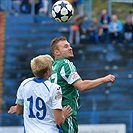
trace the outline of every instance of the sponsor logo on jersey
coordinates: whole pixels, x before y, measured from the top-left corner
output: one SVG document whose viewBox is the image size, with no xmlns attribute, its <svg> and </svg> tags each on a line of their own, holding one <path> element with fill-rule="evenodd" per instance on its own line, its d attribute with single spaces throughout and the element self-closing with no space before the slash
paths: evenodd
<svg viewBox="0 0 133 133">
<path fill-rule="evenodd" d="M 76 72 L 72 77 L 73 81 L 74 80 L 78 78 L 78 74 Z"/>
</svg>

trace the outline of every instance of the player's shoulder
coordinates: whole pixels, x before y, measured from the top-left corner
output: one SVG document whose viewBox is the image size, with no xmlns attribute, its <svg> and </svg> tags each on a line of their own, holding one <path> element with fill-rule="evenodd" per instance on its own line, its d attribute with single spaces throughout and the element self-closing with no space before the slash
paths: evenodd
<svg viewBox="0 0 133 133">
<path fill-rule="evenodd" d="M 52 83 L 48 80 L 45 82 L 50 89 L 51 90 L 55 89 L 59 89 L 60 87 L 58 84 L 54 83 Z"/>
<path fill-rule="evenodd" d="M 21 86 L 23 86 L 28 83 L 28 82 L 33 80 L 34 77 L 32 77 L 30 78 L 25 79 L 21 82 Z"/>
<path fill-rule="evenodd" d="M 46 82 L 46 83 L 48 86 L 53 87 L 59 87 L 59 85 L 55 83 L 51 83 L 48 79 Z"/>
<path fill-rule="evenodd" d="M 64 63 L 71 63 L 71 61 L 67 59 L 64 59 Z"/>
<path fill-rule="evenodd" d="M 75 66 L 73 62 L 67 59 L 64 59 L 64 66 L 67 68 L 75 68 Z"/>
</svg>

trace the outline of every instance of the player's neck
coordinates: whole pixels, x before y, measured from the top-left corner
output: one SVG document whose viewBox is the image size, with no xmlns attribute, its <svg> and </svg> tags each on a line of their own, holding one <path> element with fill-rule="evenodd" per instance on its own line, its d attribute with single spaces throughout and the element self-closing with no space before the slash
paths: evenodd
<svg viewBox="0 0 133 133">
<path fill-rule="evenodd" d="M 54 58 L 55 60 L 59 59 L 63 59 L 63 57 L 56 57 Z"/>
<path fill-rule="evenodd" d="M 44 78 L 42 79 L 48 80 L 51 75 L 47 72 L 47 73 L 44 74 Z"/>
<path fill-rule="evenodd" d="M 49 76 L 46 77 L 46 76 L 42 79 L 47 80 L 49 79 Z"/>
</svg>

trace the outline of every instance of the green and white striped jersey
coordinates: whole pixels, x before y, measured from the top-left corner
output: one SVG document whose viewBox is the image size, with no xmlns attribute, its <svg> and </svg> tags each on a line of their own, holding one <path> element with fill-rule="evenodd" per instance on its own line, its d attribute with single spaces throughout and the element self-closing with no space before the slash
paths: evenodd
<svg viewBox="0 0 133 133">
<path fill-rule="evenodd" d="M 61 58 L 63 59 L 58 59 L 53 62 L 52 67 L 52 74 L 50 78 L 50 80 L 52 83 L 56 83 L 61 86 L 62 90 L 62 96 L 63 94 L 62 101 L 62 105 L 65 106 L 70 105 L 73 110 L 73 115 L 77 115 L 77 113 L 80 107 L 80 100 L 78 90 L 72 85 L 79 80 L 81 80 L 81 78 L 78 74 L 76 68 L 72 62 L 71 62 L 67 59 Z"/>
</svg>

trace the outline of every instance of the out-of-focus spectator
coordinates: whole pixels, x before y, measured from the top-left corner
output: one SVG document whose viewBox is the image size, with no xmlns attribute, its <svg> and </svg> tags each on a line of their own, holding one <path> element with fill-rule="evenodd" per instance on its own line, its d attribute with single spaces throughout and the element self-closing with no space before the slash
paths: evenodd
<svg viewBox="0 0 133 133">
<path fill-rule="evenodd" d="M 75 13 L 75 15 L 84 15 L 85 14 L 84 10 L 84 6 L 85 0 L 66 0 L 71 3 L 74 9 Z"/>
<path fill-rule="evenodd" d="M 114 44 L 119 41 L 120 38 L 122 33 L 123 28 L 122 24 L 118 19 L 116 15 L 112 15 L 111 19 L 111 23 L 110 21 L 108 29 L 110 36 L 110 38 L 113 44 Z"/>
<path fill-rule="evenodd" d="M 129 11 L 129 13 L 128 17 L 132 18 L 131 19 L 133 25 L 133 11 Z"/>
<path fill-rule="evenodd" d="M 39 9 L 39 13 L 48 15 L 48 10 L 49 0 L 42 0 L 42 8 Z"/>
<path fill-rule="evenodd" d="M 73 7 L 75 12 L 74 12 L 76 15 L 77 5 L 77 1 L 79 0 L 66 0 L 71 3 Z"/>
<path fill-rule="evenodd" d="M 89 27 L 88 30 L 89 34 L 92 39 L 95 39 L 93 40 L 97 43 L 99 43 L 99 41 L 102 41 L 103 34 L 103 30 L 102 26 L 97 17 L 94 17 L 92 20 L 92 22 Z"/>
<path fill-rule="evenodd" d="M 109 18 L 108 13 L 106 9 L 103 9 L 101 12 L 100 22 L 101 22 L 103 28 L 103 32 L 107 32 L 108 30 L 108 26 L 110 22 L 110 16 Z"/>
<path fill-rule="evenodd" d="M 20 11 L 20 7 L 22 0 L 12 0 L 12 11 L 10 12 L 15 13 L 19 13 Z"/>
<path fill-rule="evenodd" d="M 108 36 L 108 26 L 110 22 L 110 16 L 109 16 L 107 11 L 108 10 L 104 9 L 101 11 L 100 21 L 102 25 L 103 31 L 103 38 L 104 42 L 109 40 L 107 38 Z"/>
<path fill-rule="evenodd" d="M 85 0 L 77 0 L 77 8 L 76 8 L 78 16 L 79 15 L 84 15 L 85 14 L 84 10 L 84 6 Z"/>
<path fill-rule="evenodd" d="M 80 34 L 82 31 L 82 27 L 81 26 L 85 16 L 83 15 L 78 15 L 76 16 L 75 16 L 71 25 L 70 29 L 69 42 L 72 44 L 76 43 L 74 44 L 79 44 L 80 42 Z"/>
<path fill-rule="evenodd" d="M 20 6 L 20 11 L 23 13 L 31 13 L 32 1 L 33 0 L 23 0 Z M 42 4 L 42 0 L 35 0 L 35 14 L 38 14 L 39 12 L 40 7 L 41 9 Z"/>
<path fill-rule="evenodd" d="M 124 25 L 124 36 L 125 42 L 130 42 L 133 38 L 133 26 L 132 21 L 130 17 L 128 17 L 125 24 Z"/>
</svg>

